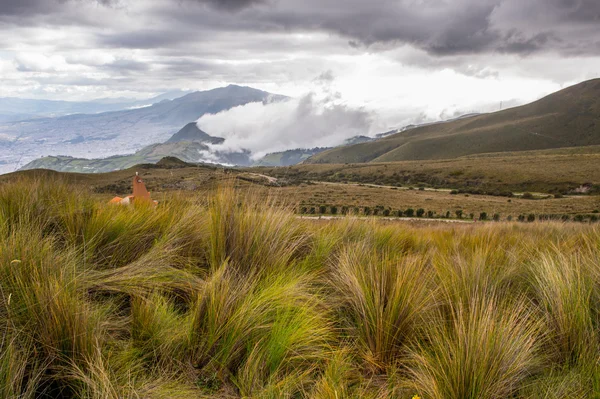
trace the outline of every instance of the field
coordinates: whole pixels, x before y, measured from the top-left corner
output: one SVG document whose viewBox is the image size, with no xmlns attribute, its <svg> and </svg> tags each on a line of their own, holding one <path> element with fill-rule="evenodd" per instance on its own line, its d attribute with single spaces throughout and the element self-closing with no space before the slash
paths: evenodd
<svg viewBox="0 0 600 399">
<path fill-rule="evenodd" d="M 495 215 L 502 221 L 526 218 L 556 218 L 566 220 L 597 221 L 600 216 L 600 147 L 481 155 L 451 160 L 398 162 L 378 164 L 324 165 L 300 165 L 276 168 L 267 167 L 239 169 L 226 169 L 213 166 L 188 164 L 173 158 L 165 158 L 156 165 L 147 164 L 120 171 L 99 174 L 59 173 L 50 171 L 34 170 L 0 176 L 0 183 L 23 177 L 46 179 L 60 178 L 84 189 L 90 189 L 98 200 L 106 201 L 116 195 L 124 195 L 130 193 L 132 176 L 138 171 L 157 200 L 164 201 L 174 194 L 191 197 L 210 196 L 219 185 L 233 178 L 238 189 L 244 191 L 251 187 L 260 195 L 274 197 L 278 203 L 294 208 L 297 213 L 312 214 L 352 213 L 362 215 L 397 216 L 400 210 L 407 217 L 407 210 L 423 210 L 425 216 L 456 218 L 458 211 L 462 219 L 479 219 L 483 212 L 490 220 Z"/>
<path fill-rule="evenodd" d="M 260 186 L 221 184 L 210 190 L 173 193 L 157 206 L 109 206 L 103 199 L 104 194 L 85 189 L 74 177 L 50 176 L 35 180 L 21 174 L 0 186 L 0 398 L 399 398 L 448 399 L 515 398 L 591 398 L 600 396 L 600 226 L 596 224 L 546 222 L 413 225 L 352 218 L 329 221 L 302 220 L 276 198 L 265 196 Z"/>
<path fill-rule="evenodd" d="M 352 164 L 305 164 L 284 168 L 255 168 L 262 173 L 295 182 L 309 180 L 336 182 L 355 182 L 394 186 L 415 187 L 421 186 L 438 188 L 459 189 L 473 192 L 498 194 L 516 192 L 569 193 L 581 185 L 588 184 L 595 187 L 596 192 L 600 193 L 600 145 L 581 148 L 567 148 L 550 150 L 496 153 L 477 155 L 443 160 L 409 161 L 382 163 Z"/>
<path fill-rule="evenodd" d="M 327 214 L 331 213 L 331 206 L 336 207 L 339 214 L 344 206 L 351 212 L 358 207 L 359 214 L 364 214 L 364 207 L 370 208 L 374 212 L 378 209 L 378 215 L 382 217 L 384 211 L 394 217 L 398 210 L 416 209 L 423 208 L 426 212 L 431 211 L 438 217 L 450 212 L 452 218 L 456 217 L 456 211 L 462 211 L 464 218 L 473 213 L 477 217 L 482 213 L 486 213 L 491 217 L 496 213 L 504 220 L 510 217 L 516 220 L 519 215 L 567 215 L 571 220 L 579 214 L 592 216 L 597 214 L 600 207 L 600 196 L 568 196 L 557 198 L 544 196 L 545 199 L 525 199 L 517 197 L 509 198 L 500 196 L 461 194 L 451 194 L 451 190 L 413 190 L 363 185 L 349 185 L 330 183 L 301 185 L 297 187 L 285 187 L 271 191 L 289 200 L 297 199 L 299 208 L 314 209 L 318 215 L 320 206 L 326 206 Z"/>
</svg>

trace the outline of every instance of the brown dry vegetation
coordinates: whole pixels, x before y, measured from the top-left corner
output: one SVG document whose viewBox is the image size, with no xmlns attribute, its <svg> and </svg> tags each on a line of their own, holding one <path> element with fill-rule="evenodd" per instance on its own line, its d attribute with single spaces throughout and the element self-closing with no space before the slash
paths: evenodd
<svg viewBox="0 0 600 399">
<path fill-rule="evenodd" d="M 511 216 L 516 217 L 521 214 L 590 214 L 594 211 L 600 209 L 600 196 L 568 196 L 561 198 L 530 200 L 518 198 L 510 198 L 494 196 L 461 194 L 454 195 L 447 191 L 424 191 L 353 185 L 333 184 L 324 184 L 303 185 L 292 187 L 284 187 L 273 191 L 290 200 L 294 199 L 299 206 L 337 205 L 340 210 L 342 206 L 361 207 L 367 206 L 372 208 L 380 206 L 394 210 L 411 208 L 416 209 L 420 208 L 433 211 L 438 215 L 444 214 L 449 210 L 454 218 L 455 210 L 463 210 L 463 214 L 487 212 L 490 216 L 497 212 L 504 218 Z"/>
<path fill-rule="evenodd" d="M 428 187 L 471 190 L 479 190 L 485 192 L 523 192 L 528 191 L 548 193 L 561 192 L 566 193 L 586 183 L 600 186 L 600 146 L 524 152 L 485 154 L 454 159 L 360 164 L 311 164 L 280 168 L 258 168 L 262 173 L 275 176 L 292 182 L 305 180 L 339 182 L 355 182 L 391 185 L 413 186 L 424 185 Z"/>
<path fill-rule="evenodd" d="M 590 215 L 600 208 L 600 195 L 568 195 L 560 199 L 547 194 L 536 194 L 535 200 L 501 196 L 460 193 L 451 195 L 451 189 L 475 191 L 502 189 L 504 193 L 527 191 L 547 193 L 551 187 L 566 192 L 585 183 L 599 185 L 600 167 L 600 155 L 594 147 L 584 151 L 580 149 L 553 150 L 542 156 L 540 152 L 489 155 L 455 160 L 356 165 L 301 165 L 285 168 L 255 168 L 244 170 L 191 165 L 171 160 L 162 162 L 158 165 L 143 165 L 127 170 L 101 174 L 62 173 L 39 170 L 27 171 L 1 176 L 0 182 L 8 182 L 23 177 L 46 179 L 58 178 L 85 189 L 90 189 L 100 200 L 109 200 L 112 196 L 127 194 L 131 189 L 131 178 L 138 170 L 155 198 L 164 202 L 175 192 L 185 196 L 208 196 L 220 184 L 233 178 L 238 189 L 245 190 L 253 186 L 262 195 L 274 196 L 279 203 L 291 206 L 298 211 L 303 207 L 309 208 L 327 206 L 329 214 L 331 206 L 352 208 L 379 207 L 393 211 L 422 208 L 439 216 L 449 212 L 453 218 L 457 210 L 462 210 L 465 217 L 472 213 L 477 216 L 484 211 L 491 217 L 497 213 L 503 219 L 532 214 L 570 215 L 570 219 L 579 214 Z M 435 186 L 447 188 L 418 190 L 419 182 L 440 179 L 446 183 Z M 397 176 L 410 176 L 410 183 L 399 187 L 388 185 L 397 183 Z M 260 173 L 277 178 L 274 183 Z M 363 181 L 368 183 L 352 183 L 354 181 Z M 379 186 L 370 183 L 383 184 Z M 472 184 L 476 180 L 480 183 Z"/>
</svg>

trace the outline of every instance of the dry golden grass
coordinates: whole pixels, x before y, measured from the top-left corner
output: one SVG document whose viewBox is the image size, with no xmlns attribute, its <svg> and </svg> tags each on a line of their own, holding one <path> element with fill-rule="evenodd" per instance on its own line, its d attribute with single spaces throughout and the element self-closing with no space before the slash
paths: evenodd
<svg viewBox="0 0 600 399">
<path fill-rule="evenodd" d="M 421 183 L 434 187 L 442 187 L 454 189 L 480 189 L 485 191 L 540 192 L 567 191 L 586 183 L 600 184 L 600 145 L 588 147 L 533 151 L 494 153 L 450 159 L 357 164 L 310 164 L 279 168 L 255 168 L 266 174 L 294 180 L 318 180 L 339 182 L 344 181 L 394 185 L 417 186 Z"/>
<path fill-rule="evenodd" d="M 352 218 L 330 221 L 303 220 L 257 191 L 236 191 L 230 184 L 204 196 L 177 196 L 155 208 L 144 206 L 125 207 L 110 205 L 61 180 L 23 181 L 0 186 L 0 398 L 383 398 L 466 399 L 499 398 L 590 398 L 600 396 L 600 225 L 570 223 L 512 223 L 411 225 Z"/>
<path fill-rule="evenodd" d="M 567 196 L 563 198 L 557 198 L 533 200 L 484 195 L 460 194 L 454 195 L 447 191 L 393 189 L 388 187 L 377 187 L 365 185 L 352 185 L 321 183 L 309 185 L 303 184 L 298 186 L 277 188 L 271 190 L 280 196 L 301 206 L 337 205 L 339 210 L 341 206 L 358 207 L 368 206 L 372 208 L 380 206 L 394 210 L 411 208 L 416 209 L 421 208 L 434 211 L 439 215 L 444 215 L 448 210 L 454 218 L 455 211 L 461 209 L 466 216 L 473 212 L 477 216 L 482 212 L 487 212 L 490 218 L 494 213 L 498 213 L 504 218 L 511 216 L 516 217 L 521 214 L 569 214 L 590 213 L 600 208 L 600 196 Z"/>
</svg>

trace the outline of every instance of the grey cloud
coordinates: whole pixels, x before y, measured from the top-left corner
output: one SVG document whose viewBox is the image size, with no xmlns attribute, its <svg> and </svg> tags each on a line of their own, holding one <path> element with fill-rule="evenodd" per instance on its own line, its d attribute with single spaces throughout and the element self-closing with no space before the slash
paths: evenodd
<svg viewBox="0 0 600 399">
<path fill-rule="evenodd" d="M 102 68 L 120 72 L 123 73 L 137 72 L 141 72 L 149 70 L 149 64 L 130 59 L 118 59 L 110 63 L 102 65 Z"/>
<path fill-rule="evenodd" d="M 131 83 L 132 88 L 137 86 L 136 81 L 133 77 L 116 77 L 99 79 L 82 76 L 74 76 L 70 77 L 64 76 L 36 76 L 29 78 L 43 85 L 75 86 L 88 86 L 107 87 Z"/>
<path fill-rule="evenodd" d="M 0 15 L 19 15 L 27 13 L 38 12 L 43 12 L 52 10 L 55 7 L 59 5 L 59 3 L 52 0 L 47 1 L 41 0 L 4 0 L 0 2 Z"/>
<path fill-rule="evenodd" d="M 334 81 L 335 77 L 332 71 L 328 70 L 323 72 L 318 76 L 314 79 L 315 82 L 324 84 L 328 84 Z"/>
<path fill-rule="evenodd" d="M 140 0 L 2 0 L 0 4 L 0 16 L 67 11 L 82 3 L 95 3 L 109 6 L 120 5 L 140 11 L 139 21 L 152 21 L 152 28 L 133 30 L 113 26 L 97 36 L 98 44 L 105 47 L 147 49 L 180 47 L 199 42 L 211 42 L 215 37 L 243 32 L 255 34 L 301 32 L 328 32 L 344 38 L 347 48 L 371 51 L 409 44 L 437 56 L 499 52 L 525 55 L 543 51 L 557 51 L 567 54 L 597 54 L 600 49 L 600 0 L 590 0 L 385 0 L 159 0 L 151 2 Z M 114 13 L 123 13 L 123 8 L 115 7 Z M 112 21 L 103 21 L 108 27 Z M 75 19 L 84 17 L 78 14 Z"/>
<path fill-rule="evenodd" d="M 539 33 L 531 37 L 527 37 L 517 31 L 513 30 L 506 34 L 502 43 L 498 45 L 498 50 L 502 52 L 522 54 L 530 54 L 543 49 L 560 43 L 562 41 L 552 33 L 548 32 Z"/>
<path fill-rule="evenodd" d="M 261 2 L 251 1 L 232 1 L 239 13 L 200 12 L 186 9 L 184 20 L 193 21 L 199 26 L 224 31 L 247 31 L 262 32 L 285 31 L 323 31 L 335 33 L 348 39 L 347 44 L 354 48 L 384 43 L 390 45 L 410 44 L 436 55 L 467 54 L 491 52 L 501 52 L 527 55 L 535 51 L 556 50 L 567 52 L 575 48 L 580 52 L 596 53 L 600 30 L 600 2 L 596 0 L 473 0 L 432 0 L 420 2 L 409 0 L 307 0 L 300 2 L 293 0 L 280 0 L 267 7 L 250 7 Z M 222 8 L 228 8 L 229 2 L 224 2 Z"/>
<path fill-rule="evenodd" d="M 0 0 L 0 46 L 7 51 L 11 60 L 23 49 L 32 49 L 46 55 L 63 57 L 67 63 L 79 65 L 70 69 L 74 85 L 105 85 L 112 88 L 140 90 L 139 86 L 157 84 L 172 87 L 209 83 L 234 82 L 259 86 L 301 82 L 325 85 L 337 75 L 344 76 L 348 56 L 377 53 L 408 66 L 433 70 L 451 68 L 460 74 L 493 80 L 505 71 L 519 69 L 519 74 L 565 82 L 593 72 L 579 65 L 566 72 L 556 62 L 523 64 L 524 60 L 570 58 L 561 56 L 596 56 L 600 54 L 600 0 L 261 0 Z M 40 68 L 25 59 L 13 64 L 20 72 L 18 79 L 30 79 Z M 84 61 L 77 57 L 80 48 L 119 58 L 114 63 L 105 64 L 106 57 Z M 73 40 L 55 40 L 44 32 L 56 27 L 58 33 L 73 32 Z M 68 80 L 54 81 L 48 79 L 43 84 L 70 84 Z M 62 75 L 50 67 L 42 72 L 52 75 Z"/>
<path fill-rule="evenodd" d="M 240 10 L 254 5 L 263 4 L 267 2 L 266 0 L 187 0 L 190 1 L 195 1 L 195 2 L 207 4 L 217 9 L 233 11 Z"/>
<path fill-rule="evenodd" d="M 190 37 L 179 31 L 168 30 L 148 30 L 128 31 L 120 32 L 116 34 L 101 34 L 97 37 L 100 45 L 111 47 L 125 48 L 148 49 L 175 46 L 186 41 L 190 41 Z"/>
<path fill-rule="evenodd" d="M 2 0 L 0 3 L 0 16 L 15 16 L 59 12 L 67 6 L 75 4 L 79 2 L 87 2 L 107 6 L 112 6 L 118 4 L 120 0 Z"/>
</svg>

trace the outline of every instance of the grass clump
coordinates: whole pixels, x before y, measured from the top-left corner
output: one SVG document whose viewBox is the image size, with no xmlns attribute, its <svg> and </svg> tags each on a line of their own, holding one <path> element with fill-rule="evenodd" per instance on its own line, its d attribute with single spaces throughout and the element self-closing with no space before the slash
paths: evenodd
<svg viewBox="0 0 600 399">
<path fill-rule="evenodd" d="M 358 348 L 366 364 L 376 370 L 382 370 L 402 360 L 406 353 L 406 344 L 413 339 L 416 332 L 425 319 L 425 314 L 430 302 L 429 271 L 422 259 L 414 257 L 395 258 L 386 254 L 380 255 L 371 251 L 366 245 L 349 247 L 341 253 L 333 271 L 332 285 L 337 287 L 342 316 L 348 319 L 351 334 L 356 336 Z"/>
<path fill-rule="evenodd" d="M 483 298 L 473 297 L 469 306 L 459 303 L 451 309 L 451 320 L 441 319 L 431 327 L 427 334 L 429 345 L 419 344 L 414 352 L 414 367 L 411 371 L 414 377 L 415 389 L 430 398 L 437 399 L 501 398 L 512 397 L 519 389 L 523 381 L 534 374 L 539 365 L 539 359 L 536 355 L 539 343 L 539 325 L 535 320 L 535 316 L 525 303 L 517 300 L 515 304 L 504 304 L 496 297 Z"/>
</svg>

